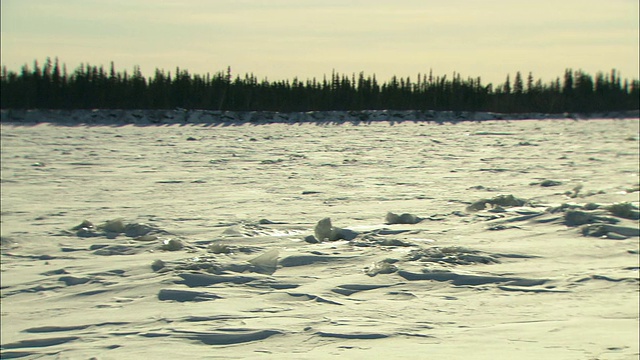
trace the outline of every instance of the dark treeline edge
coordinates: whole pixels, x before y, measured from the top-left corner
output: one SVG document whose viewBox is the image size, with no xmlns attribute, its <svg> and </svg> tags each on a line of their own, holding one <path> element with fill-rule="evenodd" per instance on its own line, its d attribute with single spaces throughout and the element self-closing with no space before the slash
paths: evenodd
<svg viewBox="0 0 640 360">
<path fill-rule="evenodd" d="M 285 112 L 347 110 L 414 110 L 481 111 L 505 113 L 537 112 L 541 113 L 592 112 L 635 110 L 640 108 L 640 80 L 623 80 L 615 69 L 607 73 L 599 72 L 593 76 L 581 70 L 566 69 L 563 76 L 547 83 L 535 79 L 530 72 L 526 78 L 518 71 L 513 78 L 508 74 L 505 82 L 496 86 L 482 83 L 481 77 L 463 77 L 457 72 L 451 77 L 420 74 L 414 79 L 394 77 L 383 83 L 378 82 L 375 75 L 355 74 L 347 75 L 334 72 L 320 80 L 314 78 L 302 81 L 298 79 L 274 81 L 260 80 L 253 74 L 233 76 L 230 67 L 214 74 L 198 75 L 177 67 L 173 74 L 157 68 L 152 77 L 145 78 L 137 65 L 131 73 L 116 70 L 112 61 L 108 71 L 102 66 L 82 64 L 71 73 L 57 60 L 47 58 L 42 66 L 35 60 L 32 68 L 25 64 L 19 72 L 10 71 L 3 65 L 0 82 L 1 87 L 0 108 L 5 109 L 168 109 L 178 108 L 232 111 L 272 111 Z"/>
</svg>

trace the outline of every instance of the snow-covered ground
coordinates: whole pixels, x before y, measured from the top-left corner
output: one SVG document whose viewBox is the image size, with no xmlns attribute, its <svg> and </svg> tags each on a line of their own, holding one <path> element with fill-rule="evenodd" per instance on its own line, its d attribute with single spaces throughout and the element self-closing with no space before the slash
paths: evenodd
<svg viewBox="0 0 640 360">
<path fill-rule="evenodd" d="M 301 114 L 102 110 L 2 112 L 1 137 L 2 234 L 1 357 L 80 359 L 194 358 L 361 359 L 473 358 L 478 359 L 638 359 L 639 244 L 638 240 L 639 164 L 639 119 L 494 121 L 486 114 L 474 114 L 487 121 L 458 121 L 441 113 L 417 112 L 307 113 Z"/>
<path fill-rule="evenodd" d="M 117 110 L 97 109 L 93 110 L 0 110 L 0 122 L 40 122 L 98 124 L 175 124 L 256 123 L 288 123 L 309 122 L 333 124 L 348 123 L 367 123 L 380 121 L 397 122 L 409 121 L 420 122 L 426 121 L 437 122 L 484 121 L 488 120 L 557 119 L 601 119 L 605 118 L 620 119 L 637 119 L 640 115 L 639 111 L 625 111 L 605 113 L 592 113 L 586 114 L 574 113 L 554 114 L 532 113 L 506 114 L 484 112 L 436 111 L 367 110 L 363 111 L 318 111 L 285 113 L 261 111 L 243 112 L 177 109 L 173 110 Z"/>
</svg>

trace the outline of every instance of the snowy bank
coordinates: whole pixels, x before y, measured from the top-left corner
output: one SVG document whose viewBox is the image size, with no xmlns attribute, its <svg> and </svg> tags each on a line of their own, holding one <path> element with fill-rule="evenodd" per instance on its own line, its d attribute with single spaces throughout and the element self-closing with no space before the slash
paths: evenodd
<svg viewBox="0 0 640 360">
<path fill-rule="evenodd" d="M 640 110 L 582 114 L 578 113 L 549 114 L 537 113 L 524 113 L 510 114 L 483 112 L 400 110 L 329 111 L 318 111 L 285 113 L 265 111 L 248 111 L 244 112 L 228 111 L 194 110 L 179 109 L 171 110 L 115 110 L 111 109 L 75 110 L 27 110 L 1 109 L 0 114 L 0 121 L 9 122 L 32 123 L 36 122 L 98 124 L 137 124 L 141 125 L 158 124 L 185 124 L 244 123 L 340 123 L 347 122 L 354 123 L 383 121 L 396 122 L 408 121 L 421 122 L 449 122 L 472 121 L 500 120 L 545 119 L 607 119 L 640 118 Z"/>
</svg>

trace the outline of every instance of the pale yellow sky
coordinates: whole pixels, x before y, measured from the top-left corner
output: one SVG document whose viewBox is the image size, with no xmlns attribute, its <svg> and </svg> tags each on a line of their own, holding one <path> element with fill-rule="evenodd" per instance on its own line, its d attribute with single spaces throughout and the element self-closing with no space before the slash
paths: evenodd
<svg viewBox="0 0 640 360">
<path fill-rule="evenodd" d="M 581 69 L 591 73 L 618 68 L 624 78 L 638 78 L 639 58 L 638 0 L 483 0 L 313 0 L 53 0 L 1 0 L 1 63 L 16 72 L 23 64 L 56 56 L 72 70 L 82 63 L 107 66 L 113 60 L 118 70 L 130 69 L 139 64 L 144 75 L 151 76 L 156 67 L 174 72 L 176 66 L 199 74 L 220 72 L 230 65 L 234 75 L 252 72 L 261 79 L 321 78 L 330 72 L 375 74 L 379 80 L 384 81 L 394 75 L 415 78 L 418 73 L 451 74 L 455 71 L 467 76 L 481 76 L 484 82 L 502 83 L 507 73 L 530 72 L 547 82 L 563 74 L 565 68 Z"/>
</svg>

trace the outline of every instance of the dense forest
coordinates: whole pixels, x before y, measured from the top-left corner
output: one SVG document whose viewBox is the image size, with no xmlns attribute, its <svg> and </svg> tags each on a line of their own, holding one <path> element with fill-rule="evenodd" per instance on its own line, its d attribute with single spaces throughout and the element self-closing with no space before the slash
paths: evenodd
<svg viewBox="0 0 640 360">
<path fill-rule="evenodd" d="M 320 79 L 270 81 L 266 79 L 259 80 L 254 74 L 233 75 L 230 67 L 223 71 L 204 75 L 191 74 L 188 70 L 177 68 L 174 73 L 156 69 L 152 77 L 144 77 L 137 65 L 131 73 L 116 70 L 113 61 L 108 70 L 101 66 L 83 64 L 71 72 L 56 59 L 47 58 L 43 65 L 35 61 L 31 67 L 24 65 L 19 72 L 9 71 L 3 65 L 1 75 L 1 109 L 170 109 L 177 108 L 246 111 L 255 110 L 287 112 L 321 110 L 426 110 L 485 111 L 506 113 L 525 112 L 559 113 L 566 112 L 601 112 L 640 109 L 640 80 L 622 79 L 616 69 L 606 73 L 599 72 L 593 76 L 580 70 L 567 69 L 561 77 L 547 83 L 528 74 L 507 75 L 504 84 L 483 84 L 480 77 L 463 77 L 459 74 L 436 76 L 430 71 L 412 78 L 393 77 L 385 82 L 379 82 L 375 75 L 333 73 Z"/>
</svg>

